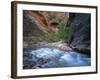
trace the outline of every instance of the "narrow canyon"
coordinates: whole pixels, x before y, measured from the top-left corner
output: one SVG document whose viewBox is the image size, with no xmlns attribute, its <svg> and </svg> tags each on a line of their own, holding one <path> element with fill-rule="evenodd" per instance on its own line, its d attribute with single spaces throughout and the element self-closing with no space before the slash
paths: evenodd
<svg viewBox="0 0 100 80">
<path fill-rule="evenodd" d="M 44 68 L 65 67 L 85 66 L 90 66 L 91 64 L 90 60 L 91 58 L 91 50 L 90 52 L 91 46 L 91 24 L 91 15 L 86 13 L 76 13 L 62 12 L 58 12 L 40 11 L 32 11 L 24 10 L 23 13 L 23 58 L 23 68 L 26 69 Z"/>
</svg>

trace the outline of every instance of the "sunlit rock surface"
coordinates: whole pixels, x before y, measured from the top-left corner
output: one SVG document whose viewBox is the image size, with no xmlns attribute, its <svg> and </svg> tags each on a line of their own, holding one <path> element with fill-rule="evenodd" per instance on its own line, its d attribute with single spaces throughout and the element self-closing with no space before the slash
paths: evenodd
<svg viewBox="0 0 100 80">
<path fill-rule="evenodd" d="M 24 53 L 24 57 L 23 64 L 24 62 L 23 66 L 24 64 L 23 68 L 25 69 L 29 69 L 42 68 L 53 68 L 57 67 L 55 68 L 60 67 L 68 67 L 83 66 L 89 66 L 91 65 L 90 61 L 90 57 L 88 57 L 88 56 L 81 53 L 79 53 L 72 51 L 67 52 L 59 50 L 60 49 L 52 48 L 41 48 L 36 50 L 26 51 Z"/>
<path fill-rule="evenodd" d="M 60 24 L 60 23 L 64 22 L 62 23 L 67 24 L 68 19 L 69 17 L 69 13 L 65 12 L 67 13 L 63 12 L 55 12 L 41 11 L 34 11 L 24 10 L 23 13 L 23 28 L 24 36 L 28 36 L 32 35 L 41 34 L 45 33 L 46 34 L 50 32 L 54 32 L 58 31 L 58 28 Z"/>
</svg>

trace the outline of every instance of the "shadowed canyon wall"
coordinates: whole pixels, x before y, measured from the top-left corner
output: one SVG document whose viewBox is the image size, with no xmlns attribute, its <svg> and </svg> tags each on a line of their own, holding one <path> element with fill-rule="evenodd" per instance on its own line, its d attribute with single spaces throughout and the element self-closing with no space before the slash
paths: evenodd
<svg viewBox="0 0 100 80">
<path fill-rule="evenodd" d="M 90 16 L 92 15 L 88 14 L 79 13 L 75 14 L 71 14 L 74 16 L 70 16 L 74 19 L 72 20 L 71 21 L 70 28 L 69 43 L 70 47 L 71 47 L 76 50 L 83 52 L 85 52 L 89 54 L 90 53 L 90 49 L 91 43 L 90 44 L 91 40 L 91 17 Z"/>
</svg>

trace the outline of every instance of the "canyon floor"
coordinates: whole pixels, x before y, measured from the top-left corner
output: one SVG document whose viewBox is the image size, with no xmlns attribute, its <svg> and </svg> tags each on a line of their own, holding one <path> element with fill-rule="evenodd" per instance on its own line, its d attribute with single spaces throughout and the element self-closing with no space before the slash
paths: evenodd
<svg viewBox="0 0 100 80">
<path fill-rule="evenodd" d="M 68 48 L 67 44 L 61 41 L 57 42 L 50 43 L 44 42 L 38 42 L 38 44 L 34 44 L 34 46 L 39 46 L 38 48 L 33 50 L 34 49 L 29 49 L 25 50 L 24 48 L 24 52 L 23 55 L 24 53 L 23 57 L 24 55 L 23 65 L 23 69 L 30 69 L 45 68 L 55 68 L 60 67 L 58 68 L 63 67 L 73 67 L 86 66 L 90 66 L 91 64 L 90 59 L 91 58 L 86 55 L 75 51 L 73 51 L 69 46 Z"/>
</svg>

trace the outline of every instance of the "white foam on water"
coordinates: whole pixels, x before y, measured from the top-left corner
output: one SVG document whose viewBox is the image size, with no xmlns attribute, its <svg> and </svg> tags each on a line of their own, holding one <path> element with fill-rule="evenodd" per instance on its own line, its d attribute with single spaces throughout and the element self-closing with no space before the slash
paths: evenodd
<svg viewBox="0 0 100 80">
<path fill-rule="evenodd" d="M 57 67 L 67 67 L 82 66 L 89 66 L 91 64 L 90 59 L 88 56 L 81 53 L 76 52 L 72 51 L 67 52 L 54 48 L 39 48 L 41 49 L 34 50 L 29 53 L 33 55 L 33 59 L 37 59 L 33 61 L 38 61 L 40 59 L 47 60 L 47 62 L 40 65 L 42 67 L 47 68 L 52 67 L 50 68 Z"/>
</svg>

